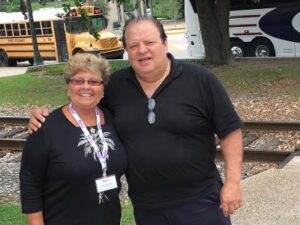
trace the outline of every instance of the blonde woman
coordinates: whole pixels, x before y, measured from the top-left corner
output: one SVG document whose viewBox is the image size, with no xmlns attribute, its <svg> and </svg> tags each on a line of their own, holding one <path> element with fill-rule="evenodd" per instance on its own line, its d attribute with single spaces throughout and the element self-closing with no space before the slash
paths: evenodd
<svg viewBox="0 0 300 225">
<path fill-rule="evenodd" d="M 104 94 L 104 86 L 109 80 L 109 69 L 106 61 L 91 54 L 77 54 L 70 58 L 65 68 L 64 77 L 70 102 L 52 112 L 40 129 L 29 137 L 24 148 L 20 173 L 21 193 L 22 211 L 27 214 L 29 225 L 120 225 L 121 212 L 119 199 L 120 183 L 120 177 L 124 172 L 127 165 L 125 153 L 113 127 L 111 115 L 105 108 L 97 106 Z"/>
</svg>

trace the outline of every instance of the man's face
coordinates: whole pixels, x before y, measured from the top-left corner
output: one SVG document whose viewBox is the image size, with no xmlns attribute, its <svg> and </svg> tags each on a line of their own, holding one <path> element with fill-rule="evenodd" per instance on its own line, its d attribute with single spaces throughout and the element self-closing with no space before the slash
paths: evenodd
<svg viewBox="0 0 300 225">
<path fill-rule="evenodd" d="M 139 21 L 138 23 L 134 23 L 130 24 L 125 33 L 126 41 L 126 49 L 128 53 L 128 57 L 131 64 L 136 73 L 140 75 L 145 75 L 155 73 L 164 69 L 166 65 L 167 61 L 167 55 L 168 48 L 167 41 L 163 42 L 160 37 L 159 29 L 150 21 Z"/>
</svg>

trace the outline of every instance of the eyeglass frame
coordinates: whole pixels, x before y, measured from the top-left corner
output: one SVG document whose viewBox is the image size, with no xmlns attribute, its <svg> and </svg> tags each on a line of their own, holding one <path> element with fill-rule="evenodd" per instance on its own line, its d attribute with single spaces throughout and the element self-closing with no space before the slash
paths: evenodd
<svg viewBox="0 0 300 225">
<path fill-rule="evenodd" d="M 100 86 L 105 83 L 104 82 L 104 81 L 89 79 L 91 80 L 80 79 L 72 78 L 68 80 L 68 84 L 69 83 L 75 86 L 81 86 L 85 84 L 86 83 L 90 85 L 91 86 Z"/>
</svg>

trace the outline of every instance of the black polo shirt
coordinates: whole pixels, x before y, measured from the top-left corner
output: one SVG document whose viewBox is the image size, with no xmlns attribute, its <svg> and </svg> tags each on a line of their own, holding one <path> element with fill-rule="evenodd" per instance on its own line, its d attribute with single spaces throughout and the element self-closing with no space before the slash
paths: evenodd
<svg viewBox="0 0 300 225">
<path fill-rule="evenodd" d="M 112 75 L 109 85 L 105 91 L 106 103 L 113 115 L 115 127 L 128 154 L 129 166 L 127 176 L 129 187 L 129 195 L 135 207 L 159 208 L 172 206 L 194 198 L 204 196 L 215 190 L 219 177 L 214 161 L 216 149 L 214 136 L 215 132 L 220 138 L 241 127 L 242 124 L 229 98 L 221 84 L 212 73 L 200 65 L 188 64 L 175 60 L 169 53 L 168 55 L 171 60 L 171 72 L 152 96 L 156 103 L 154 110 L 156 121 L 152 124 L 148 123 L 148 98 L 139 84 L 131 67 L 119 71 Z"/>
</svg>

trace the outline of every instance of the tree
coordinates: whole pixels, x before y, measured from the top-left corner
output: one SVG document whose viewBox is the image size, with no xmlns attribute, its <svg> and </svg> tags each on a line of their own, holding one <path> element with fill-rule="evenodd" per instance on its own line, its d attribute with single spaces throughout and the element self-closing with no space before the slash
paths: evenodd
<svg viewBox="0 0 300 225">
<path fill-rule="evenodd" d="M 25 10 L 27 10 L 28 14 L 30 28 L 31 32 L 33 49 L 34 63 L 34 65 L 39 65 L 43 64 L 43 63 L 38 47 L 37 39 L 34 24 L 33 14 L 32 11 L 31 2 L 30 0 L 26 0 L 26 5 L 28 6 L 25 6 L 25 0 L 21 0 L 20 10 L 21 10 L 26 20 L 26 14 Z"/>
<path fill-rule="evenodd" d="M 191 3 L 198 16 L 201 32 L 203 42 L 205 50 L 205 60 L 213 64 L 228 64 L 231 59 L 230 47 L 229 34 L 229 20 L 230 0 L 190 0 Z"/>
</svg>

